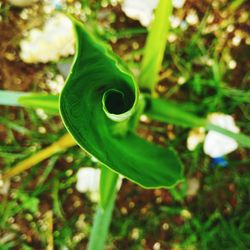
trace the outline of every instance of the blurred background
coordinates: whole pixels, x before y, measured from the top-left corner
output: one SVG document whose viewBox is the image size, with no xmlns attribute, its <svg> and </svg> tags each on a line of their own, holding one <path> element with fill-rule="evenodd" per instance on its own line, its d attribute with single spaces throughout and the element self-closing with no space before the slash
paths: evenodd
<svg viewBox="0 0 250 250">
<path fill-rule="evenodd" d="M 138 130 L 140 135 L 150 141 L 177 148 L 185 167 L 185 180 L 173 189 L 145 190 L 123 178 L 119 191 L 106 249 L 113 250 L 250 250 L 250 151 L 239 147 L 235 141 L 226 141 L 211 133 L 206 133 L 202 128 L 194 130 L 185 129 L 162 123 L 152 121 L 142 115 Z M 74 36 L 71 23 L 62 12 L 70 13 L 85 24 L 96 36 L 108 43 L 113 49 L 128 65 L 134 76 L 138 76 L 146 38 L 157 0 L 123 0 L 63 0 L 46 1 L 24 0 L 1 0 L 0 5 L 0 89 L 5 90 L 59 94 L 64 84 L 75 52 Z M 187 109 L 203 117 L 207 116 L 233 131 L 241 131 L 250 136 L 250 22 L 249 18 L 250 2 L 242 0 L 173 0 L 173 12 L 170 31 L 159 83 L 156 88 L 157 94 L 161 97 L 181 103 Z M 89 236 L 98 194 L 98 162 L 78 147 L 74 146 L 56 153 L 46 160 L 8 179 L 0 178 L 0 250 L 20 249 L 24 250 L 85 249 Z M 59 116 L 52 115 L 41 109 L 25 109 L 21 107 L 0 106 L 0 170 L 2 175 L 23 160 L 54 143 L 66 132 Z"/>
</svg>

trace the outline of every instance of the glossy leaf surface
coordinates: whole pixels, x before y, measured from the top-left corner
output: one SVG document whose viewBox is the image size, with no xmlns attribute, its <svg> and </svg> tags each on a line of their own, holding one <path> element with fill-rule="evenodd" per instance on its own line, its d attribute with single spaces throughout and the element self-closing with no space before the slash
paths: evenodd
<svg viewBox="0 0 250 250">
<path fill-rule="evenodd" d="M 123 69 L 105 47 L 87 32 L 81 23 L 73 20 L 77 38 L 77 53 L 71 71 L 61 95 L 60 102 L 60 109 L 63 120 L 67 128 L 82 148 L 94 156 L 102 163 L 114 171 L 139 184 L 147 188 L 168 187 L 173 185 L 182 178 L 182 166 L 176 154 L 172 149 L 168 149 L 148 142 L 136 135 L 132 128 L 133 115 L 137 112 L 139 91 L 132 76 Z"/>
</svg>

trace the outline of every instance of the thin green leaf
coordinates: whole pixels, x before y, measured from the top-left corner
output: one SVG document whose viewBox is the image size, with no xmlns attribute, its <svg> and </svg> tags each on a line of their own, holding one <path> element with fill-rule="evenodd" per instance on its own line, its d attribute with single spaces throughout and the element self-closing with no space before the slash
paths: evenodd
<svg viewBox="0 0 250 250">
<path fill-rule="evenodd" d="M 18 102 L 19 98 L 23 96 L 27 96 L 28 93 L 22 92 L 10 91 L 4 90 L 0 90 L 0 105 L 15 106 L 20 106 L 20 103 Z"/>
<path fill-rule="evenodd" d="M 207 123 L 206 128 L 208 130 L 212 130 L 227 136 L 230 137 L 235 140 L 242 146 L 246 148 L 250 148 L 250 137 L 241 133 L 235 133 L 231 131 L 225 129 L 210 123 Z"/>
<path fill-rule="evenodd" d="M 133 78 L 118 62 L 108 51 L 108 50 L 86 31 L 82 24 L 73 19 L 77 41 L 77 53 L 69 76 L 60 98 L 60 111 L 65 125 L 70 132 L 81 147 L 93 155 L 102 163 L 114 171 L 139 184 L 147 188 L 166 187 L 172 186 L 182 178 L 182 165 L 177 155 L 172 149 L 168 149 L 145 141 L 134 133 L 131 123 L 135 124 L 133 118 L 138 108 L 138 102 L 139 92 Z"/>
<path fill-rule="evenodd" d="M 175 104 L 171 102 L 158 98 L 154 99 L 148 98 L 148 103 L 147 108 L 145 111 L 148 116 L 153 119 L 175 125 L 185 127 L 191 127 L 189 128 L 198 127 L 203 127 L 208 130 L 212 130 L 232 138 L 236 140 L 242 147 L 250 148 L 250 137 L 241 133 L 235 133 L 210 123 L 206 118 L 201 118 L 196 115 L 186 111 L 183 108 L 180 104 Z"/>
<path fill-rule="evenodd" d="M 45 94 L 39 94 L 33 93 L 26 96 L 22 96 L 18 99 L 18 103 L 23 106 L 26 107 L 36 108 L 40 108 L 51 114 L 59 114 L 59 97 L 55 95 Z"/>
<path fill-rule="evenodd" d="M 206 124 L 206 119 L 198 117 L 190 112 L 186 112 L 182 107 L 180 104 L 177 104 L 163 99 L 153 98 L 148 98 L 148 103 L 147 108 L 145 111 L 148 116 L 153 119 L 164 122 L 184 127 L 204 127 Z"/>
<path fill-rule="evenodd" d="M 22 92 L 12 91 L 0 90 L 0 105 L 12 106 L 16 106 L 29 107 L 34 109 L 39 108 L 43 109 L 47 112 L 51 114 L 59 114 L 59 96 L 48 94 L 38 93 Z"/>
<path fill-rule="evenodd" d="M 146 43 L 142 65 L 141 74 L 140 72 L 139 82 L 140 88 L 150 92 L 154 92 L 154 88 L 158 81 L 158 77 L 164 55 L 166 45 L 167 41 L 167 36 L 169 31 L 170 25 L 170 21 L 169 19 L 171 15 L 172 11 L 172 0 L 160 0 L 157 8 L 155 14 L 155 18 L 150 28 L 148 37 Z"/>
</svg>

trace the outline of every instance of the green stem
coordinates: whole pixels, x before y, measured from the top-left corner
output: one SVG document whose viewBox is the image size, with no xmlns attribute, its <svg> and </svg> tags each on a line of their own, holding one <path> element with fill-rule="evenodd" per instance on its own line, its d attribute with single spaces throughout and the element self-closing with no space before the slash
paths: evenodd
<svg viewBox="0 0 250 250">
<path fill-rule="evenodd" d="M 112 217 L 112 213 L 114 206 L 117 192 L 113 192 L 111 198 L 110 196 L 109 202 L 105 209 L 102 208 L 101 204 L 98 205 L 95 216 L 94 221 L 94 225 L 93 225 L 88 245 L 87 250 L 102 250 L 105 248 L 105 244 L 111 221 Z M 115 187 L 116 189 L 116 184 Z"/>
</svg>

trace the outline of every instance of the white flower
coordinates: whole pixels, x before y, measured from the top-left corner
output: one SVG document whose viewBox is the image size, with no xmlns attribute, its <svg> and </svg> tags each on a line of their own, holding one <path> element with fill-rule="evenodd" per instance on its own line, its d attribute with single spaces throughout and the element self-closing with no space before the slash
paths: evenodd
<svg viewBox="0 0 250 250">
<path fill-rule="evenodd" d="M 203 128 L 196 128 L 192 129 L 189 133 L 187 141 L 187 148 L 191 151 L 195 150 L 195 149 L 198 145 L 199 144 L 203 142 L 205 138 L 205 129 Z"/>
<path fill-rule="evenodd" d="M 146 27 L 149 26 L 154 16 L 154 11 L 158 4 L 159 0 L 124 0 L 122 4 L 122 9 L 125 14 L 129 17 L 136 20 L 139 20 L 142 25 Z M 173 0 L 173 7 L 178 8 L 182 8 L 186 0 Z"/>
<path fill-rule="evenodd" d="M 206 136 L 204 144 L 204 151 L 205 153 L 213 158 L 221 157 L 222 156 L 230 153 L 237 149 L 238 145 L 238 143 L 233 139 L 220 133 L 213 131 L 209 131 L 207 135 Z M 221 113 L 212 113 L 208 118 L 210 122 L 218 126 L 233 132 L 238 133 L 239 133 L 240 129 L 236 126 L 235 122 L 232 116 L 223 114 Z"/>
<path fill-rule="evenodd" d="M 122 4 L 122 9 L 127 16 L 133 19 L 139 20 L 142 25 L 146 27 L 150 24 L 153 17 L 153 12 L 156 7 L 158 3 L 158 0 L 124 0 Z"/>
<path fill-rule="evenodd" d="M 31 29 L 28 36 L 20 42 L 21 51 L 20 56 L 23 61 L 27 63 L 46 63 L 52 61 L 58 61 L 61 57 L 65 57 L 74 54 L 74 41 L 75 43 L 73 27 L 71 22 L 65 15 L 58 13 L 47 21 L 44 26 L 42 30 L 36 29 Z"/>
<path fill-rule="evenodd" d="M 20 7 L 24 7 L 28 6 L 37 1 L 38 0 L 9 0 L 10 3 L 15 6 Z"/>
<path fill-rule="evenodd" d="M 205 136 L 205 132 L 204 128 L 195 128 L 189 132 L 187 140 L 187 148 L 191 151 L 195 149 L 198 144 L 204 142 L 203 149 L 206 154 L 213 158 L 221 157 L 228 154 L 232 152 L 238 148 L 238 143 L 233 139 L 220 133 L 213 131 L 209 131 Z M 220 113 L 213 113 L 208 116 L 208 120 L 213 124 L 233 132 L 238 134 L 240 130 L 236 125 L 233 117 L 232 116 Z"/>
<path fill-rule="evenodd" d="M 90 198 L 93 202 L 97 202 L 99 199 L 99 186 L 101 170 L 87 167 L 83 168 L 80 168 L 77 173 L 77 179 L 76 188 L 79 192 L 83 193 L 87 192 L 90 196 Z M 117 188 L 118 190 L 121 186 L 122 181 L 121 177 L 118 181 Z"/>
<path fill-rule="evenodd" d="M 77 173 L 77 179 L 76 188 L 79 192 L 83 193 L 88 192 L 90 195 L 91 200 L 96 202 L 99 198 L 99 189 L 100 173 L 101 173 L 100 169 L 88 168 L 80 168 Z"/>
</svg>

